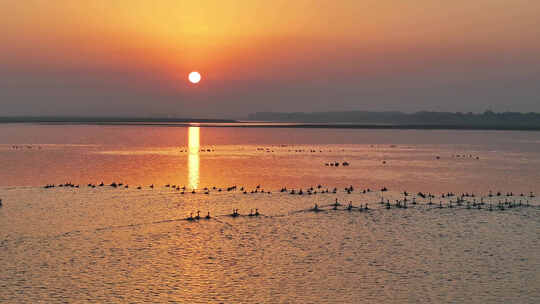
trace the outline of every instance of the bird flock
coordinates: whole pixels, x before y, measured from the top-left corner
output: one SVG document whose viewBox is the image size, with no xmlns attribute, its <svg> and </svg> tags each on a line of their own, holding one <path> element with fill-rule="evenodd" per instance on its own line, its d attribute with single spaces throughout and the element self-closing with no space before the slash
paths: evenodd
<svg viewBox="0 0 540 304">
<path fill-rule="evenodd" d="M 459 194 L 447 192 L 436 195 L 429 192 L 419 192 L 415 194 L 405 191 L 400 193 L 401 199 L 385 199 L 385 193 L 389 191 L 387 187 L 383 187 L 378 190 L 373 190 L 369 188 L 358 190 L 360 194 L 375 193 L 380 194 L 380 200 L 372 204 L 381 206 L 377 209 L 406 209 L 418 205 L 423 205 L 437 209 L 448 208 L 477 209 L 484 209 L 490 211 L 502 211 L 507 209 L 531 207 L 529 200 L 537 197 L 533 192 L 516 194 L 512 192 L 490 191 L 486 194 L 478 195 L 468 192 Z M 272 192 L 263 189 L 260 184 L 251 189 L 243 186 L 234 185 L 226 187 L 220 187 L 214 186 L 188 190 L 187 187 L 174 184 L 164 184 L 163 188 L 177 191 L 181 194 L 189 193 L 194 194 L 201 193 L 205 195 L 222 192 L 239 192 L 245 195 L 250 194 L 272 194 Z M 298 196 L 322 194 L 352 194 L 356 189 L 351 185 L 340 190 L 336 187 L 330 188 L 319 185 L 306 188 L 289 188 L 285 186 L 279 189 L 278 193 Z M 332 204 L 321 206 L 317 204 L 305 211 L 319 212 L 337 210 L 368 212 L 370 210 L 368 203 L 356 205 L 351 201 L 344 203 L 335 198 Z M 88 183 L 87 188 L 98 188 L 107 187 L 116 189 L 121 188 L 129 188 L 129 185 L 119 182 L 113 182 L 109 184 L 102 182 L 98 184 Z M 234 208 L 228 216 L 234 218 L 242 216 L 255 217 L 262 215 L 258 209 L 251 209 L 249 214 L 241 214 L 238 208 Z M 201 210 L 191 213 L 185 219 L 189 221 L 208 220 L 212 219 L 209 210 L 205 216 L 201 216 Z M 67 182 L 60 184 L 48 184 L 42 187 L 46 189 L 57 188 L 80 188 L 80 185 Z M 153 189 L 158 187 L 151 183 L 145 189 Z M 142 185 L 135 188 L 141 190 Z M 433 201 L 439 199 L 437 203 Z M 0 207 L 2 203 L 0 199 Z"/>
</svg>

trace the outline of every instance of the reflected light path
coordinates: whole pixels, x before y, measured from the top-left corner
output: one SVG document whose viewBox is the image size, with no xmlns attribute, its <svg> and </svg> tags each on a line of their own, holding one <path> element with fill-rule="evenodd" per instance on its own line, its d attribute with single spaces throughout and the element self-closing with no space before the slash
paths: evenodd
<svg viewBox="0 0 540 304">
<path fill-rule="evenodd" d="M 200 127 L 188 127 L 188 147 L 189 151 L 188 156 L 188 182 L 189 188 L 193 189 L 197 189 L 199 184 L 199 172 L 200 158 L 199 154 L 200 144 Z"/>
</svg>

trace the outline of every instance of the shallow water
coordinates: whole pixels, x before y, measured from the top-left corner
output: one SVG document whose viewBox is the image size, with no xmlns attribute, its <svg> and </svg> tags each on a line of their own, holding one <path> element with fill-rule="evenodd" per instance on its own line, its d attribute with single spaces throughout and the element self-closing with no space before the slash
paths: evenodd
<svg viewBox="0 0 540 304">
<path fill-rule="evenodd" d="M 132 126 L 61 126 L 5 125 L 0 126 L 0 196 L 3 200 L 0 215 L 0 302 L 124 302 L 245 303 L 384 303 L 423 302 L 446 303 L 537 303 L 540 298 L 540 210 L 537 198 L 526 198 L 530 191 L 539 193 L 540 169 L 540 133 L 525 132 L 287 129 L 243 128 L 200 128 Z M 427 205 L 427 199 L 416 198 L 419 204 L 388 210 L 378 201 L 403 199 L 403 191 L 436 193 L 435 205 Z M 477 202 L 483 194 L 486 203 L 481 210 L 447 204 L 456 197 L 440 198 L 440 192 L 475 192 Z M 488 205 L 507 200 L 523 201 L 521 206 L 488 212 Z M 314 189 L 318 194 L 293 195 L 279 192 L 280 187 Z M 186 221 L 186 216 L 198 210 L 212 213 L 212 220 Z M 90 187 L 88 183 L 126 182 L 130 188 Z M 526 194 L 522 197 L 487 197 L 488 190 Z M 369 203 L 370 211 L 343 211 L 350 200 L 354 206 Z M 248 193 L 212 190 L 234 185 L 247 187 Z M 44 189 L 43 184 L 78 183 L 81 188 L 63 187 Z M 272 194 L 250 193 L 258 184 Z M 174 190 L 164 184 L 185 185 L 189 191 Z M 351 163 L 349 167 L 324 165 L 335 161 Z M 235 207 L 244 215 L 236 218 L 228 216 Z M 343 203 L 336 211 L 330 206 L 336 198 Z M 258 217 L 245 216 L 256 208 L 263 214 Z M 320 190 L 338 188 L 337 193 L 320 194 Z M 326 211 L 316 213 L 309 210 L 316 204 Z M 342 189 L 351 184 L 355 189 L 350 195 Z M 368 188 L 374 191 L 363 194 L 360 190 Z M 376 191 L 386 185 L 388 192 Z M 445 208 L 436 208 L 440 200 Z M 528 199 L 531 207 L 522 206 Z"/>
</svg>

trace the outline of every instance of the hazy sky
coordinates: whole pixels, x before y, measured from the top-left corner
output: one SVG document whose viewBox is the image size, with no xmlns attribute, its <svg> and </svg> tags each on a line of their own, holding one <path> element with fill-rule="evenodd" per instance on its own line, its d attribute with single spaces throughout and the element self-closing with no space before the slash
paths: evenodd
<svg viewBox="0 0 540 304">
<path fill-rule="evenodd" d="M 429 110 L 452 111 L 540 111 L 540 1 L 524 0 L 333 0 L 324 1 L 240 0 L 191 1 L 174 0 L 2 0 L 0 6 L 0 115 L 158 115 L 212 117 L 238 117 L 257 111 L 397 110 L 406 111 Z M 200 71 L 204 79 L 197 85 L 188 84 L 187 75 L 192 70 Z"/>
</svg>

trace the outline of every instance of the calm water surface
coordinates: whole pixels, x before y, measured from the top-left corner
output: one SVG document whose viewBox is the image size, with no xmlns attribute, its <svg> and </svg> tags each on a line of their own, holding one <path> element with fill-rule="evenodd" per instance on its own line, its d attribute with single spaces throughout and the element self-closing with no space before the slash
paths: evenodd
<svg viewBox="0 0 540 304">
<path fill-rule="evenodd" d="M 540 193 L 540 132 L 298 129 L 131 126 L 57 126 L 0 124 L 0 230 L 0 302 L 84 302 L 289 303 L 538 303 L 540 299 L 540 213 L 538 198 L 528 198 L 529 192 Z M 403 199 L 403 190 L 415 194 L 420 191 L 436 194 L 435 205 L 427 205 L 428 200 L 416 197 L 418 204 L 388 210 L 378 201 Z M 483 196 L 486 203 L 481 210 L 464 206 L 446 207 L 452 198 L 440 198 L 441 192 L 474 193 L 477 201 Z M 533 205 L 489 211 L 488 205 L 509 200 Z M 197 211 L 214 216 L 211 220 L 185 221 L 186 216 Z M 262 216 L 230 217 L 233 207 L 245 215 L 258 208 Z M 490 190 L 526 195 L 510 197 L 486 197 Z M 368 203 L 370 211 L 343 210 L 349 201 L 355 206 Z M 129 184 L 129 187 L 87 187 L 101 182 Z M 44 184 L 76 183 L 79 187 L 43 188 Z M 304 191 L 304 195 L 278 191 L 283 187 Z M 324 164 L 347 161 L 351 166 L 332 167 Z M 336 211 L 330 206 L 336 198 L 343 203 Z M 186 186 L 185 193 L 164 185 Z M 326 211 L 316 213 L 309 210 L 316 204 Z M 355 188 L 350 195 L 343 189 L 351 185 Z M 226 191 L 225 187 L 237 185 L 237 191 Z M 337 187 L 337 193 L 319 193 Z M 317 194 L 305 194 L 311 186 Z M 249 193 L 257 189 L 272 193 Z M 446 208 L 437 208 L 441 201 Z M 390 191 L 380 192 L 386 186 Z"/>
</svg>

